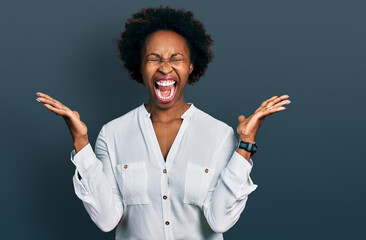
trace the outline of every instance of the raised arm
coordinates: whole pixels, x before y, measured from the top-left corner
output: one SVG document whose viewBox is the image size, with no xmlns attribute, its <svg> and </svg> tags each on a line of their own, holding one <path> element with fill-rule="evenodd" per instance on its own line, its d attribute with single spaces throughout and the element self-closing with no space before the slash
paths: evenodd
<svg viewBox="0 0 366 240">
<path fill-rule="evenodd" d="M 217 164 L 216 168 L 218 174 L 212 184 L 203 204 L 203 211 L 209 225 L 216 232 L 223 233 L 230 229 L 238 220 L 245 207 L 249 194 L 258 187 L 253 182 L 250 177 L 250 173 L 254 162 L 250 159 L 251 153 L 241 149 L 237 149 L 237 143 L 233 129 L 229 134 L 223 137 L 223 144 L 217 157 Z M 243 115 L 239 116 L 239 123 L 237 130 L 240 140 L 253 143 L 258 130 L 265 117 L 274 113 L 286 109 L 282 105 L 289 104 L 288 95 L 284 95 L 280 97 L 275 96 L 263 102 L 253 115 L 246 119 Z"/>
<path fill-rule="evenodd" d="M 81 199 L 88 213 L 92 219 L 101 230 L 106 232 L 114 229 L 123 215 L 122 197 L 119 190 L 112 171 L 107 145 L 104 133 L 104 125 L 98 136 L 95 147 L 95 154 L 88 140 L 87 129 L 86 125 L 81 121 L 78 112 L 71 110 L 60 102 L 43 93 L 37 92 L 38 97 L 37 101 L 44 103 L 45 107 L 54 113 L 63 117 L 69 129 L 73 139 L 75 148 L 71 153 L 71 161 L 75 164 L 76 168 L 75 174 L 73 180 L 76 195 Z"/>
<path fill-rule="evenodd" d="M 43 103 L 46 108 L 57 115 L 62 116 L 66 123 L 68 127 L 73 139 L 76 152 L 78 152 L 89 143 L 88 138 L 86 125 L 80 120 L 80 116 L 77 111 L 73 111 L 66 106 L 62 104 L 62 103 L 46 94 L 40 92 L 36 92 L 37 96 L 38 96 L 37 101 Z"/>
<path fill-rule="evenodd" d="M 224 144 L 220 145 L 220 149 L 215 157 L 217 159 L 216 164 L 216 173 L 212 182 L 208 193 L 203 204 L 202 209 L 208 223 L 213 231 L 219 233 L 223 233 L 230 229 L 238 220 L 245 207 L 248 195 L 258 187 L 253 182 L 250 177 L 253 162 L 249 158 L 250 164 L 248 161 L 235 151 L 237 144 L 236 138 L 233 129 L 222 138 Z"/>
</svg>

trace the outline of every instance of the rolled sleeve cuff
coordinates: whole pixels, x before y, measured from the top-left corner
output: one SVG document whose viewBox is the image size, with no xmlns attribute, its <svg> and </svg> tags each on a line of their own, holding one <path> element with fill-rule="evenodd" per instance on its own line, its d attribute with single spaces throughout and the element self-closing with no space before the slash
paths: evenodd
<svg viewBox="0 0 366 240">
<path fill-rule="evenodd" d="M 253 162 L 251 158 L 249 159 L 249 163 L 245 158 L 235 151 L 234 152 L 227 166 L 235 175 L 246 181 L 249 176 L 250 173 L 253 166 Z"/>
<path fill-rule="evenodd" d="M 254 164 L 251 158 L 249 163 L 245 158 L 235 151 L 234 152 L 231 158 L 222 174 L 222 178 L 226 185 L 230 188 L 237 199 L 243 199 L 249 194 L 257 188 L 257 185 L 253 183 L 250 177 L 250 173 Z"/>
<path fill-rule="evenodd" d="M 97 160 L 94 152 L 89 142 L 87 145 L 78 152 L 76 153 L 75 149 L 71 151 L 70 156 L 70 158 L 72 162 L 76 167 L 79 171 L 85 171 L 89 169 L 94 165 L 97 164 Z"/>
<path fill-rule="evenodd" d="M 93 150 L 89 142 L 87 145 L 78 152 L 76 153 L 75 149 L 71 151 L 70 156 L 71 162 L 76 166 L 75 177 L 80 183 L 84 185 L 84 188 L 86 185 L 85 180 L 89 177 L 89 173 L 92 173 L 92 171 L 99 163 Z"/>
</svg>

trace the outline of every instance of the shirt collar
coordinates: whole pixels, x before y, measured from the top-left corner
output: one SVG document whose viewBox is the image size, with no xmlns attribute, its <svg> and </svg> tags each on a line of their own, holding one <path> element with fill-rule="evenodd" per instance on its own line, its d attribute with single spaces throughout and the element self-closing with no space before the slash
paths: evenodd
<svg viewBox="0 0 366 240">
<path fill-rule="evenodd" d="M 195 107 L 193 104 L 194 103 L 188 103 L 190 106 L 183 114 L 181 117 L 182 119 L 186 119 L 190 118 L 193 114 L 196 108 Z M 144 105 L 144 102 L 140 107 L 140 112 L 142 116 L 146 117 L 150 117 L 151 114 L 147 111 Z"/>
</svg>

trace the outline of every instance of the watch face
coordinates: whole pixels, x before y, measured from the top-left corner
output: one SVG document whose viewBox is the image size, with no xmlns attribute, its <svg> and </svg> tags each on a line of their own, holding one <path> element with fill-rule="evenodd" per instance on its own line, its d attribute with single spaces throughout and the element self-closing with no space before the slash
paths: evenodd
<svg viewBox="0 0 366 240">
<path fill-rule="evenodd" d="M 240 146 L 239 144 L 240 147 L 245 149 L 247 146 L 247 144 L 243 142 L 240 142 Z"/>
<path fill-rule="evenodd" d="M 239 148 L 243 149 L 252 153 L 255 153 L 257 148 L 257 146 L 255 144 L 243 142 L 244 141 L 240 141 L 239 146 Z"/>
</svg>

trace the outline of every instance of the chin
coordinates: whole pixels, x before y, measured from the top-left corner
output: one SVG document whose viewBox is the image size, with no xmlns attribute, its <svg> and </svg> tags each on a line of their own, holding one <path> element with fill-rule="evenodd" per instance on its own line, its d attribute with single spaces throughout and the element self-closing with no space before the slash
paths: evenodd
<svg viewBox="0 0 366 240">
<path fill-rule="evenodd" d="M 156 96 L 154 96 L 154 101 L 155 103 L 159 108 L 166 109 L 173 107 L 178 101 L 179 100 L 174 97 L 171 99 L 167 101 L 168 100 L 162 101 Z"/>
</svg>

